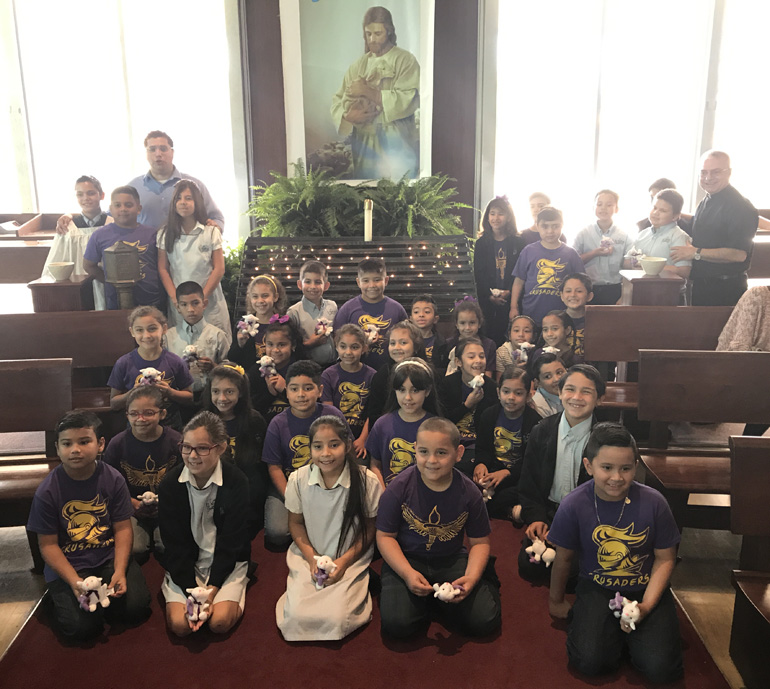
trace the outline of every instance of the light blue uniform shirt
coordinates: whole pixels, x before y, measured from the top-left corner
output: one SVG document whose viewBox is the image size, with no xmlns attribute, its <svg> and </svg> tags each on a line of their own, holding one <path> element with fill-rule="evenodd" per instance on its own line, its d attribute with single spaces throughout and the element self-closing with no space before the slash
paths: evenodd
<svg viewBox="0 0 770 689">
<path fill-rule="evenodd" d="M 195 182 L 202 194 L 208 219 L 216 220 L 224 231 L 224 217 L 214 201 L 205 185 L 199 180 L 187 174 L 182 173 L 174 166 L 171 177 L 163 183 L 158 182 L 149 172 L 132 180 L 129 184 L 138 190 L 142 210 L 139 216 L 139 222 L 157 230 L 167 224 L 169 207 L 173 194 L 175 184 L 183 178 Z"/>
<path fill-rule="evenodd" d="M 634 242 L 633 248 L 650 257 L 666 258 L 667 265 L 682 266 L 691 266 L 692 260 L 685 260 L 674 263 L 670 260 L 670 250 L 674 247 L 686 245 L 690 239 L 689 235 L 682 230 L 675 222 L 656 229 L 651 227 L 641 231 Z"/>
<path fill-rule="evenodd" d="M 552 502 L 560 503 L 564 497 L 576 487 L 582 462 L 583 453 L 591 431 L 592 421 L 591 417 L 570 428 L 566 415 L 562 415 L 558 429 L 557 453 L 556 464 L 552 486 L 548 497 Z"/>
<path fill-rule="evenodd" d="M 628 234 L 614 224 L 605 232 L 600 229 L 597 223 L 593 223 L 580 231 L 574 241 L 573 248 L 581 255 L 588 253 L 600 247 L 603 239 L 608 238 L 613 242 L 613 251 L 610 255 L 596 257 L 585 262 L 585 268 L 594 285 L 618 284 L 622 281 L 619 272 L 622 267 L 624 258 L 634 244 Z"/>
</svg>

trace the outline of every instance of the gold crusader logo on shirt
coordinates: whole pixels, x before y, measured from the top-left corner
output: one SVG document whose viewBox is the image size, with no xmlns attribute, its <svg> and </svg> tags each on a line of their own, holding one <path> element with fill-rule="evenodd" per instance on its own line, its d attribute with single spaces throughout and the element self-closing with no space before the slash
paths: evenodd
<svg viewBox="0 0 770 689">
<path fill-rule="evenodd" d="M 476 437 L 474 415 L 472 411 L 468 411 L 456 424 L 459 432 L 462 438 L 471 439 L 475 439 Z"/>
<path fill-rule="evenodd" d="M 363 405 L 369 394 L 369 390 L 365 383 L 357 384 L 350 382 L 342 382 L 339 386 L 339 390 L 341 394 L 340 403 L 340 410 L 344 415 L 350 426 L 363 426 L 363 420 L 359 417 L 363 409 Z"/>
<path fill-rule="evenodd" d="M 575 356 L 584 356 L 584 328 L 579 329 L 574 329 L 572 334 L 570 337 L 570 345 L 572 346 Z"/>
<path fill-rule="evenodd" d="M 451 541 L 460 534 L 468 518 L 468 512 L 463 512 L 454 520 L 447 524 L 441 524 L 441 518 L 436 506 L 431 510 L 427 521 L 422 521 L 406 504 L 402 504 L 402 515 L 411 530 L 427 538 L 426 551 L 430 550 L 437 538 L 441 542 Z"/>
<path fill-rule="evenodd" d="M 392 480 L 396 475 L 413 464 L 415 455 L 415 443 L 411 443 L 401 438 L 396 437 L 391 439 L 388 446 L 391 456 L 389 465 L 392 473 L 388 480 Z"/>
<path fill-rule="evenodd" d="M 643 567 L 648 555 L 632 554 L 631 547 L 644 545 L 649 536 L 649 527 L 639 533 L 634 533 L 634 522 L 623 529 L 606 525 L 600 525 L 595 528 L 592 534 L 592 541 L 598 545 L 597 558 L 599 568 L 591 574 L 593 581 L 604 588 L 624 588 L 645 585 L 649 582 L 649 574 L 642 574 Z"/>
<path fill-rule="evenodd" d="M 494 448 L 496 457 L 508 467 L 514 465 L 514 456 L 521 445 L 521 435 L 518 433 L 499 426 L 494 427 Z"/>
<path fill-rule="evenodd" d="M 289 443 L 289 448 L 294 454 L 292 461 L 292 468 L 295 469 L 301 468 L 310 462 L 310 454 L 309 435 L 297 435 L 292 437 Z"/>
<path fill-rule="evenodd" d="M 101 524 L 101 519 L 108 517 L 108 510 L 107 503 L 97 494 L 91 501 L 73 500 L 66 503 L 63 507 L 61 513 L 63 517 L 67 522 L 67 533 L 72 542 L 64 546 L 63 552 L 74 552 L 94 548 L 101 548 L 113 544 L 114 538 L 105 540 L 101 537 L 110 530 L 110 526 Z"/>
<path fill-rule="evenodd" d="M 530 293 L 531 295 L 544 294 L 555 294 L 558 290 L 560 282 L 559 277 L 559 272 L 564 270 L 567 266 L 559 259 L 555 260 L 541 259 L 536 262 L 538 273 L 536 279 L 537 283 L 534 289 Z"/>
</svg>

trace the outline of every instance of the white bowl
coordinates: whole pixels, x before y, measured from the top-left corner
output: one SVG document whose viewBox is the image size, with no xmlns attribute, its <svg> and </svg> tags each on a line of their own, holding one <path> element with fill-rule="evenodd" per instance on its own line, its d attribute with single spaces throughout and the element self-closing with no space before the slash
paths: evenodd
<svg viewBox="0 0 770 689">
<path fill-rule="evenodd" d="M 56 281 L 68 281 L 74 269 L 74 262 L 52 262 L 47 266 Z"/>
<path fill-rule="evenodd" d="M 657 276 L 662 271 L 666 264 L 666 259 L 658 257 L 641 257 L 640 263 L 646 275 Z"/>
</svg>

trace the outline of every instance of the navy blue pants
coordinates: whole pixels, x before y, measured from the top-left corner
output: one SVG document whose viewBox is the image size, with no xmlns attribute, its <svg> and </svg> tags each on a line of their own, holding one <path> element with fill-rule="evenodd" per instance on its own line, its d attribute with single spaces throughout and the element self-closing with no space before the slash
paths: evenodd
<svg viewBox="0 0 770 689">
<path fill-rule="evenodd" d="M 126 573 L 127 592 L 119 598 L 110 598 L 110 606 L 106 608 L 99 607 L 93 612 L 87 612 L 83 610 L 69 585 L 63 580 L 58 578 L 48 584 L 48 593 L 53 609 L 53 625 L 62 636 L 75 640 L 85 640 L 96 636 L 102 632 L 105 621 L 120 621 L 131 624 L 139 623 L 149 615 L 150 597 L 142 571 L 138 564 L 131 557 Z M 104 584 L 109 584 L 114 572 L 114 562 L 111 560 L 97 568 L 77 571 L 81 579 L 91 576 L 101 577 Z"/>
<path fill-rule="evenodd" d="M 637 629 L 627 634 L 622 631 L 619 622 L 608 606 L 615 593 L 581 577 L 576 588 L 577 598 L 571 611 L 567 640 L 567 653 L 570 665 L 583 674 L 591 676 L 613 672 L 620 666 L 623 648 L 627 645 L 633 665 L 649 680 L 656 683 L 671 682 L 682 676 L 683 671 L 681 641 L 675 603 L 670 589 L 666 589 L 656 607 L 637 625 Z M 642 601 L 643 592 L 624 592 L 630 600 Z"/>
<path fill-rule="evenodd" d="M 407 587 L 403 579 L 385 562 L 382 568 L 382 589 L 380 598 L 381 630 L 384 635 L 399 638 L 408 638 L 426 629 L 434 613 L 439 613 L 452 623 L 456 623 L 463 634 L 470 636 L 484 636 L 497 632 L 501 625 L 501 614 L 499 588 L 499 581 L 494 571 L 493 559 L 491 557 L 485 573 L 466 599 L 456 604 L 442 602 L 430 595 L 423 597 L 414 595 Z M 465 574 L 468 554 L 426 558 L 406 557 L 411 566 L 425 577 L 430 584 L 452 582 Z"/>
</svg>

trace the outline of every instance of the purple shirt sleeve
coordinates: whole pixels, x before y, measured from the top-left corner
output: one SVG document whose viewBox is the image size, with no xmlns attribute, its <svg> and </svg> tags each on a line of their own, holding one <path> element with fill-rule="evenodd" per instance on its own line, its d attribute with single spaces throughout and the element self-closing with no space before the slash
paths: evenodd
<svg viewBox="0 0 770 689">
<path fill-rule="evenodd" d="M 321 402 L 333 402 L 333 394 L 338 382 L 338 377 L 336 369 L 336 366 L 331 366 L 323 371 L 321 378 L 321 381 L 323 386 L 321 398 Z"/>
<path fill-rule="evenodd" d="M 281 422 L 280 415 L 270 421 L 265 438 L 262 454 L 262 461 L 268 464 L 278 465 L 282 465 L 281 438 Z"/>
<path fill-rule="evenodd" d="M 126 387 L 126 373 L 128 366 L 128 355 L 124 355 L 118 359 L 113 368 L 108 380 L 107 385 L 112 388 L 125 391 L 134 386 Z"/>
<path fill-rule="evenodd" d="M 102 253 L 100 244 L 99 242 L 100 232 L 98 229 L 89 237 L 84 255 L 85 259 L 92 262 L 97 263 L 102 259 Z"/>
<path fill-rule="evenodd" d="M 560 504 L 557 510 L 548 534 L 548 540 L 553 544 L 571 550 L 575 551 L 579 550 L 580 542 L 580 528 L 579 521 L 572 508 L 572 504 L 568 501 Z"/>
<path fill-rule="evenodd" d="M 174 376 L 174 387 L 179 390 L 183 390 L 193 385 L 194 381 L 186 364 L 176 355 L 166 350 L 165 353 L 168 364 Z"/>
<path fill-rule="evenodd" d="M 398 533 L 401 519 L 401 506 L 403 499 L 400 486 L 389 486 L 383 493 L 380 499 L 376 520 L 376 529 L 385 533 Z"/>
</svg>

